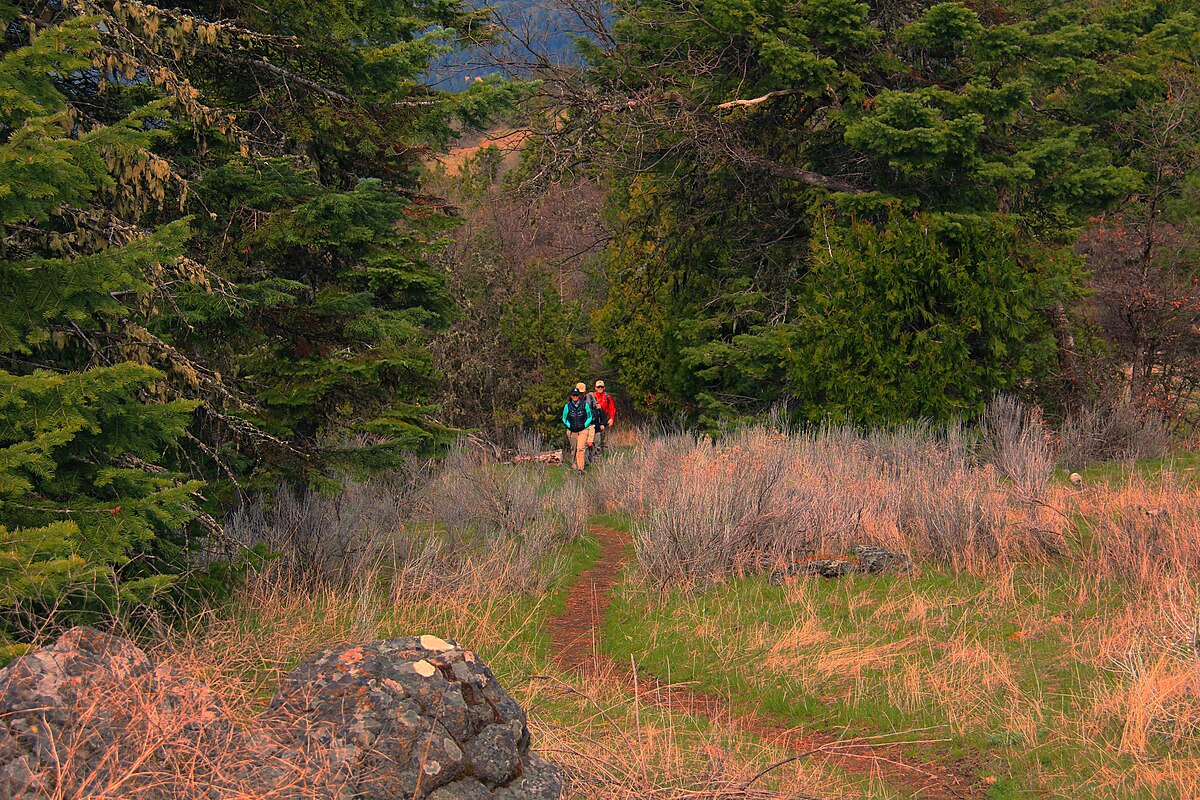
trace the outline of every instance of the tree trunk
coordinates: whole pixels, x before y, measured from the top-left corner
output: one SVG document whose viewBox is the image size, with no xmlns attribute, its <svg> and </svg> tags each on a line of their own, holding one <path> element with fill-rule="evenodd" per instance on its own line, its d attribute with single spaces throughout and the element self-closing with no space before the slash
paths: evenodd
<svg viewBox="0 0 1200 800">
<path fill-rule="evenodd" d="M 1065 309 L 1061 302 L 1056 302 L 1049 309 L 1049 317 L 1059 345 L 1058 352 L 1061 371 L 1070 400 L 1075 400 L 1079 390 L 1080 382 L 1076 344 Z"/>
</svg>

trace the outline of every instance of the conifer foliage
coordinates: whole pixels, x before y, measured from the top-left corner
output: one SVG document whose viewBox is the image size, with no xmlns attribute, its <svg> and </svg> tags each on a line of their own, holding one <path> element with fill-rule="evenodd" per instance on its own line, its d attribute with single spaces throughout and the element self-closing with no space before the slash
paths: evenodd
<svg viewBox="0 0 1200 800">
<path fill-rule="evenodd" d="M 401 453 L 430 448 L 447 437 L 429 409 L 435 375 L 426 340 L 452 312 L 444 279 L 431 260 L 453 215 L 443 202 L 422 192 L 418 176 L 420 153 L 450 136 L 455 126 L 478 124 L 511 99 L 512 86 L 482 80 L 460 95 L 439 95 L 419 80 L 432 58 L 470 38 L 482 16 L 453 2 L 211 4 L 74 1 L 0 3 L 4 35 L 0 48 L 0 574 L 1 637 L 24 634 L 53 608 L 66 615 L 108 613 L 163 592 L 188 565 L 198 534 L 220 535 L 212 516 L 234 492 L 274 486 L 280 477 L 321 482 L 340 470 L 387 467 Z"/>
<path fill-rule="evenodd" d="M 142 106 L 106 125 L 82 116 L 67 101 L 57 82 L 89 71 L 101 47 L 93 24 L 77 19 L 40 29 L 11 24 L 0 68 L 0 221 L 5 226 L 0 250 L 0 504 L 0 607 L 6 610 L 0 638 L 54 606 L 95 614 L 124 601 L 145 601 L 170 580 L 154 555 L 162 555 L 159 540 L 194 518 L 199 484 L 163 467 L 162 453 L 175 445 L 189 421 L 194 401 L 164 398 L 159 370 L 124 359 L 104 342 L 132 343 L 128 329 L 137 327 L 136 306 L 149 300 L 164 266 L 179 258 L 186 233 L 181 223 L 143 231 L 112 211 L 117 197 L 132 205 L 149 184 L 121 186 L 113 172 L 123 160 L 153 174 L 155 162 L 148 149 L 158 134 L 148 122 L 161 113 L 159 105 Z"/>
<path fill-rule="evenodd" d="M 639 400 L 652 396 L 707 420 L 759 411 L 782 399 L 811 419 L 837 409 L 865 419 L 972 414 L 996 390 L 1050 389 L 1071 377 L 1053 343 L 1073 342 L 1065 314 L 1081 285 L 1080 263 L 1068 251 L 1088 217 L 1139 192 L 1153 177 L 1132 162 L 1120 131 L 1132 117 L 1169 98 L 1171 72 L 1198 70 L 1195 5 L 1170 0 L 1047 2 L 860 2 L 856 0 L 632 0 L 619 4 L 619 21 L 589 51 L 593 67 L 576 81 L 561 80 L 568 111 L 547 125 L 546 169 L 569 169 L 580 153 L 615 177 L 618 236 L 609 256 L 610 301 L 599 311 L 600 342 Z M 864 315 L 864 299 L 883 316 Z M 849 375 L 868 388 L 850 391 Z M 862 322 L 833 329 L 835 319 Z"/>
</svg>

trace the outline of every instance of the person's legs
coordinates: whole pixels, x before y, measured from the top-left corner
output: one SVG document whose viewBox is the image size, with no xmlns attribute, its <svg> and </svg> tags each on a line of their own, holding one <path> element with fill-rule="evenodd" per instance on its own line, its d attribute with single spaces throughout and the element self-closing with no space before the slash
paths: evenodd
<svg viewBox="0 0 1200 800">
<path fill-rule="evenodd" d="M 582 472 L 585 466 L 586 436 L 586 431 L 580 431 L 578 432 L 569 432 L 571 455 L 574 470 L 578 472 Z"/>
<path fill-rule="evenodd" d="M 568 441 L 566 446 L 563 450 L 562 464 L 573 472 L 576 471 L 574 459 L 574 455 L 576 447 L 576 434 L 568 430 L 567 433 Z"/>
<path fill-rule="evenodd" d="M 585 459 L 586 463 L 590 463 L 594 452 L 594 445 L 596 430 L 596 425 L 591 425 L 586 430 L 586 444 Z"/>
<path fill-rule="evenodd" d="M 587 431 L 581 431 L 578 435 L 576 454 L 576 461 L 578 470 L 582 473 L 585 470 L 587 461 Z"/>
</svg>

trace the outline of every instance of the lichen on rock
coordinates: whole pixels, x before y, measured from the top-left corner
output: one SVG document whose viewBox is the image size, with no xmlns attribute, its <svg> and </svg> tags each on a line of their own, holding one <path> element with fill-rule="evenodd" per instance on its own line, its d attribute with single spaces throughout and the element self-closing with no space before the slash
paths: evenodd
<svg viewBox="0 0 1200 800">
<path fill-rule="evenodd" d="M 391 639 L 348 648 L 331 648 L 306 661 L 285 678 L 264 720 L 270 725 L 302 737 L 317 737 L 339 747 L 345 772 L 353 776 L 356 796 L 371 800 L 397 797 L 496 797 L 503 788 L 505 797 L 553 800 L 563 793 L 558 771 L 530 752 L 526 713 L 501 687 L 490 669 L 472 653 L 432 636 Z"/>
</svg>

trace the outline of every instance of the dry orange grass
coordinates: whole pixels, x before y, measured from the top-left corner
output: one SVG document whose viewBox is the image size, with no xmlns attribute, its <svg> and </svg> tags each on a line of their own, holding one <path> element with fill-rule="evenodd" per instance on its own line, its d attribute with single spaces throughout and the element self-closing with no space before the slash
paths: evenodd
<svg viewBox="0 0 1200 800">
<path fill-rule="evenodd" d="M 303 750 L 282 749 L 249 716 L 246 709 L 227 704 L 228 695 L 240 699 L 240 691 L 214 691 L 228 688 L 219 682 L 205 682 L 206 663 L 177 657 L 159 664 L 155 672 L 135 677 L 125 674 L 98 677 L 81 693 L 62 724 L 55 727 L 46 751 L 40 752 L 41 763 L 53 766 L 27 775 L 21 797 L 55 800 L 192 800 L 203 797 L 215 800 L 274 800 L 333 796 L 329 790 L 339 785 L 339 776 L 330 752 L 318 746 Z"/>
<path fill-rule="evenodd" d="M 261 581 L 246 589 L 228 616 L 210 615 L 181 630 L 164 631 L 148 648 L 153 658 L 193 690 L 169 701 L 158 684 L 114 684 L 94 693 L 77 713 L 79 735 L 56 742 L 59 768 L 44 780 L 45 796 L 60 800 L 99 800 L 204 797 L 245 800 L 319 797 L 337 778 L 326 752 L 285 753 L 260 736 L 247 739 L 230 726 L 212 725 L 214 719 L 229 718 L 248 731 L 281 677 L 306 655 L 336 643 L 429 632 L 455 639 L 483 654 L 508 690 L 529 712 L 535 748 L 561 765 L 571 784 L 571 798 L 685 800 L 762 800 L 818 796 L 847 796 L 852 791 L 834 775 L 814 764 L 788 763 L 750 784 L 757 772 L 788 755 L 721 724 L 709 725 L 690 717 L 636 704 L 629 687 L 618 676 L 602 676 L 584 683 L 573 675 L 555 675 L 529 636 L 542 622 L 544 609 L 503 592 L 478 591 L 421 601 L 404 591 L 281 588 Z M 96 744 L 94 729 L 114 707 L 123 715 L 123 734 L 103 754 L 100 768 L 89 770 L 86 749 Z"/>
<path fill-rule="evenodd" d="M 1105 798 L 1200 798 L 1200 592 L 1197 567 L 1200 494 L 1196 485 L 1167 476 L 1151 482 L 1136 477 L 1084 489 L 1050 488 L 1044 501 L 1079 524 L 1063 530 L 1070 544 L 1069 557 L 1044 553 L 1033 560 L 994 564 L 971 575 L 947 570 L 888 583 L 885 593 L 876 579 L 802 580 L 786 585 L 769 605 L 760 597 L 761 583 L 736 584 L 693 596 L 668 595 L 633 582 L 624 589 L 650 610 L 636 612 L 646 652 L 669 652 L 686 659 L 676 644 L 691 641 L 698 671 L 748 697 L 813 697 L 851 722 L 851 730 L 871 729 L 883 709 L 907 725 L 942 725 L 950 736 L 987 738 L 1012 753 L 1022 789 Z M 738 651 L 712 653 L 705 643 L 712 631 L 738 631 Z"/>
<path fill-rule="evenodd" d="M 1148 586 L 1160 585 L 1165 576 L 1200 575 L 1200 488 L 1194 480 L 1164 471 L 1154 481 L 1132 474 L 1122 481 L 1101 483 L 1077 492 L 1060 492 L 1059 499 L 1072 513 L 1084 522 L 1089 566 L 1103 576 L 1132 580 Z"/>
</svg>

